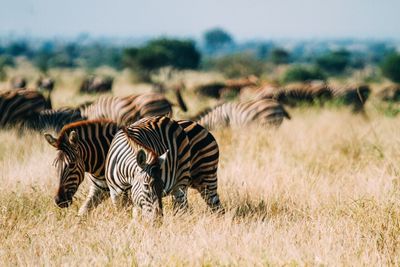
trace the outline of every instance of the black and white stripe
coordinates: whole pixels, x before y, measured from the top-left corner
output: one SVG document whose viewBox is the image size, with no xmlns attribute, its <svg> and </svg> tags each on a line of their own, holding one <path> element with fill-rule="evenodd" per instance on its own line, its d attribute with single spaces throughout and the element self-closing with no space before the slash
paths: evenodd
<svg viewBox="0 0 400 267">
<path fill-rule="evenodd" d="M 243 102 L 231 102 L 220 105 L 197 117 L 197 122 L 207 129 L 212 130 L 223 127 L 243 127 L 253 123 L 260 125 L 269 125 L 280 126 L 284 118 L 290 119 L 289 115 L 282 105 L 271 99 L 260 99 L 258 100 Z"/>
<path fill-rule="evenodd" d="M 211 208 L 215 210 L 222 210 L 217 191 L 217 173 L 219 152 L 216 141 L 209 132 L 196 123 L 188 121 L 175 121 L 167 117 L 158 116 L 145 118 L 118 132 L 112 142 L 106 162 L 106 179 L 110 190 L 110 194 L 114 204 L 119 204 L 124 193 L 130 189 L 133 203 L 145 213 L 153 218 L 162 215 L 162 195 L 172 194 L 175 208 L 187 208 L 187 190 L 189 186 L 198 190 Z"/>
<path fill-rule="evenodd" d="M 39 112 L 47 108 L 47 104 L 46 100 L 42 94 L 36 91 L 28 90 L 11 90 L 0 93 L 0 129 L 17 124 L 24 120 L 28 117 L 36 112 Z"/>
<path fill-rule="evenodd" d="M 147 94 L 133 95 L 122 97 L 118 97 L 102 96 L 95 102 L 87 106 L 84 106 L 80 108 L 81 115 L 90 119 L 109 119 L 114 121 L 121 125 L 127 125 L 147 116 L 164 115 L 170 116 L 172 113 L 172 104 L 161 94 L 149 93 Z"/>
<path fill-rule="evenodd" d="M 85 172 L 88 173 L 91 180 L 91 185 L 88 197 L 80 209 L 79 214 L 84 214 L 91 209 L 98 205 L 102 200 L 108 196 L 104 173 L 105 167 L 105 161 L 112 139 L 119 129 L 116 123 L 104 120 L 97 121 L 83 121 L 70 124 L 64 127 L 57 138 L 49 134 L 45 134 L 46 139 L 51 145 L 57 149 L 58 153 L 56 160 L 56 164 L 58 168 L 59 181 L 59 185 L 55 199 L 56 204 L 60 207 L 67 207 L 72 203 L 72 199 L 84 177 Z"/>
<path fill-rule="evenodd" d="M 75 109 L 67 108 L 62 108 L 56 110 L 48 109 L 38 112 L 32 114 L 26 118 L 24 120 L 20 125 L 21 130 L 29 129 L 42 132 L 46 130 L 52 130 L 58 132 L 67 124 L 75 122 L 84 120 L 85 118 L 81 116 L 80 111 Z"/>
</svg>

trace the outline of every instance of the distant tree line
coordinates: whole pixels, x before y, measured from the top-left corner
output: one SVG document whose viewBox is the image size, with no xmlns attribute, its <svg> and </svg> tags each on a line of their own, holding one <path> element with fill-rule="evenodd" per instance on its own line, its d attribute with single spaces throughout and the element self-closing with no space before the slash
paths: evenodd
<svg viewBox="0 0 400 267">
<path fill-rule="evenodd" d="M 368 65 L 381 65 L 382 74 L 396 82 L 400 81 L 396 76 L 398 66 L 394 46 L 384 42 L 363 42 L 364 49 L 358 50 L 348 49 L 358 42 L 349 40 L 336 41 L 336 48 L 332 49 L 332 42 L 326 41 L 320 41 L 315 43 L 305 42 L 298 42 L 286 47 L 271 41 L 261 41 L 237 42 L 230 33 L 220 28 L 214 28 L 205 32 L 201 41 L 196 41 L 188 39 L 164 38 L 153 39 L 139 46 L 124 46 L 102 41 L 86 42 L 75 41 L 68 42 L 46 41 L 37 43 L 27 40 L 16 40 L 5 43 L 0 43 L 0 79 L 5 77 L 4 67 L 13 65 L 15 58 L 21 56 L 25 57 L 44 73 L 51 68 L 71 68 L 80 67 L 92 69 L 105 65 L 116 69 L 129 68 L 142 80 L 150 80 L 153 73 L 162 68 L 169 67 L 175 70 L 200 68 L 206 70 L 218 71 L 230 78 L 245 76 L 253 74 L 261 75 L 280 65 L 290 65 L 281 81 L 287 82 L 317 79 L 324 79 L 329 76 L 344 75 L 354 69 L 360 69 Z"/>
<path fill-rule="evenodd" d="M 123 67 L 122 62 L 122 48 L 100 43 L 97 43 L 82 45 L 76 42 L 72 42 L 63 44 L 49 41 L 44 42 L 38 46 L 34 46 L 29 41 L 23 40 L 12 42 L 6 45 L 0 46 L 0 57 L 6 60 L 8 65 L 12 65 L 15 57 L 21 56 L 25 57 L 36 65 L 41 71 L 46 72 L 48 69 L 58 67 L 65 68 L 82 67 L 92 69 L 104 65 L 110 66 L 117 69 L 121 69 Z"/>
</svg>

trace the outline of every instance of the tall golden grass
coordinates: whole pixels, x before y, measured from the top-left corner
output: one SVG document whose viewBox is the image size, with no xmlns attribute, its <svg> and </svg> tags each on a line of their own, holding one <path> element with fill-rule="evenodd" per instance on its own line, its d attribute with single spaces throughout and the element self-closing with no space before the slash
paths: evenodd
<svg viewBox="0 0 400 267">
<path fill-rule="evenodd" d="M 396 118 L 385 117 L 371 105 L 367 105 L 368 118 L 353 114 L 347 109 L 319 108 L 291 110 L 292 120 L 286 121 L 276 131 L 255 126 L 240 130 L 220 130 L 213 133 L 220 145 L 219 192 L 227 213 L 221 216 L 211 214 L 198 194 L 193 191 L 189 194 L 190 211 L 182 215 L 173 215 L 169 197 L 165 198 L 165 214 L 162 225 L 155 227 L 142 223 L 127 210 L 117 211 L 108 200 L 86 218 L 77 218 L 77 210 L 85 197 L 88 187 L 87 180 L 82 184 L 71 208 L 59 210 L 52 201 L 58 182 L 52 163 L 56 153 L 38 133 L 29 133 L 19 136 L 16 130 L 0 131 L 0 262 L 2 266 L 81 265 L 111 266 L 142 265 L 174 266 L 255 265 L 373 265 L 400 265 L 400 180 L 399 175 L 400 141 L 400 121 Z M 71 104 L 84 98 L 68 91 L 66 86 L 55 92 L 56 105 Z M 194 113 L 199 109 L 196 98 L 191 97 L 187 100 Z M 123 81 L 115 84 L 126 94 L 132 87 Z"/>
</svg>

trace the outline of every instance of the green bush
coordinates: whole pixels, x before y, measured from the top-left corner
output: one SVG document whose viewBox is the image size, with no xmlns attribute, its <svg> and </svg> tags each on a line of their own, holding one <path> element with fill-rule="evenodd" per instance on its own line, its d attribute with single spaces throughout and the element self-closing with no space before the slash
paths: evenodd
<svg viewBox="0 0 400 267">
<path fill-rule="evenodd" d="M 151 41 L 145 46 L 138 48 L 128 48 L 124 50 L 123 59 L 124 64 L 140 76 L 141 79 L 149 81 L 151 72 L 155 71 L 163 67 L 169 66 L 176 69 L 196 69 L 199 64 L 201 55 L 197 50 L 193 41 L 189 40 L 180 40 L 163 38 Z"/>
<path fill-rule="evenodd" d="M 272 63 L 277 64 L 285 64 L 289 62 L 290 54 L 285 50 L 281 48 L 275 48 L 270 52 L 269 59 Z"/>
<path fill-rule="evenodd" d="M 293 82 L 305 81 L 316 80 L 325 80 L 326 78 L 325 74 L 317 67 L 310 67 L 299 65 L 294 65 L 289 68 L 284 74 L 282 78 L 282 82 L 286 83 Z"/>
<path fill-rule="evenodd" d="M 343 72 L 349 64 L 350 62 L 350 54 L 348 51 L 344 50 L 337 50 L 339 51 L 334 51 L 317 58 L 316 63 L 321 69 L 327 72 L 334 74 L 339 74 Z"/>
<path fill-rule="evenodd" d="M 252 75 L 260 76 L 264 70 L 264 66 L 263 62 L 257 59 L 254 55 L 246 53 L 239 53 L 241 54 L 236 54 L 219 57 L 206 60 L 203 65 L 206 70 L 212 70 L 220 72 L 229 78 L 234 78 Z"/>
<path fill-rule="evenodd" d="M 388 55 L 383 61 L 381 65 L 382 74 L 386 77 L 393 81 L 393 82 L 400 83 L 400 54 L 395 53 L 391 53 L 393 54 Z"/>
</svg>

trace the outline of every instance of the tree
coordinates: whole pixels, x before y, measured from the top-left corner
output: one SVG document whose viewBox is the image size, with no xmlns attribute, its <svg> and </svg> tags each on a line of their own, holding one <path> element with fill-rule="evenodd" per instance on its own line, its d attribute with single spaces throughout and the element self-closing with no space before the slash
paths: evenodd
<svg viewBox="0 0 400 267">
<path fill-rule="evenodd" d="M 381 68 L 383 75 L 393 81 L 393 82 L 400 83 L 400 54 L 396 53 L 393 53 L 387 56 L 386 56 L 381 65 Z"/>
<path fill-rule="evenodd" d="M 282 80 L 284 83 L 295 82 L 301 82 L 315 80 L 325 80 L 326 78 L 324 74 L 319 68 L 315 67 L 308 67 L 300 65 L 295 65 L 291 67 L 284 73 Z"/>
<path fill-rule="evenodd" d="M 289 53 L 285 50 L 281 48 L 274 48 L 270 53 L 269 59 L 275 64 L 285 64 L 289 62 L 289 57 L 290 57 Z"/>
<path fill-rule="evenodd" d="M 51 60 L 52 56 L 53 55 L 49 52 L 43 51 L 39 51 L 35 56 L 33 60 L 34 65 L 41 71 L 45 74 L 50 67 L 49 62 Z"/>
<path fill-rule="evenodd" d="M 24 55 L 26 56 L 30 56 L 30 50 L 27 42 L 25 41 L 15 41 L 8 46 L 6 50 L 6 53 L 12 56 L 20 56 Z"/>
<path fill-rule="evenodd" d="M 325 71 L 330 73 L 337 74 L 342 73 L 349 64 L 350 63 L 350 59 L 351 53 L 346 50 L 337 50 L 339 51 L 334 51 L 324 55 L 320 57 L 316 60 L 317 65 Z"/>
<path fill-rule="evenodd" d="M 175 69 L 196 69 L 199 64 L 201 55 L 196 48 L 194 42 L 190 40 L 181 40 L 162 38 L 151 41 L 143 47 L 135 48 L 128 48 L 124 50 L 123 61 L 126 66 L 132 69 L 141 76 L 142 79 L 147 80 L 150 78 L 150 73 L 164 67 L 170 66 Z"/>
<path fill-rule="evenodd" d="M 218 50 L 234 43 L 233 39 L 229 33 L 220 28 L 216 28 L 209 30 L 204 33 L 204 39 L 207 50 L 211 52 L 214 52 Z"/>
</svg>

